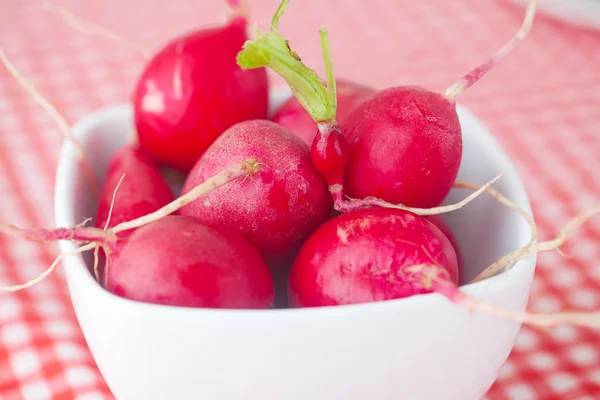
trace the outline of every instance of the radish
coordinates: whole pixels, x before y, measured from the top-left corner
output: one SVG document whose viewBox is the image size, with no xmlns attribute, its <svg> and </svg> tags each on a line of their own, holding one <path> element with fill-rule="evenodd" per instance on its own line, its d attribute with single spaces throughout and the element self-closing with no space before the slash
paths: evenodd
<svg viewBox="0 0 600 400">
<path fill-rule="evenodd" d="M 396 299 L 429 292 L 428 279 L 438 279 L 445 283 L 454 285 L 458 284 L 459 275 L 457 259 L 453 246 L 444 234 L 433 224 L 425 218 L 403 210 L 380 208 L 371 208 L 346 213 L 327 221 L 304 243 L 291 268 L 289 284 L 291 306 L 304 307 L 350 304 Z"/>
<path fill-rule="evenodd" d="M 273 305 L 274 289 L 270 272 L 259 252 L 246 240 L 234 232 L 206 226 L 194 218 L 170 215 L 136 229 L 128 240 L 116 243 L 112 255 L 114 261 L 107 272 L 105 286 L 107 290 L 119 296 L 134 300 L 150 303 L 195 307 L 226 308 L 269 308 Z"/>
<path fill-rule="evenodd" d="M 133 144 L 128 144 L 116 152 L 111 158 L 97 208 L 95 222 L 95 226 L 103 229 L 112 227 L 126 221 L 134 219 L 155 211 L 171 202 L 175 199 L 171 189 L 157 167 L 145 152 L 145 151 Z M 125 231 L 120 233 L 119 237 L 126 237 L 132 231 Z M 113 198 L 117 185 L 118 191 Z"/>
<path fill-rule="evenodd" d="M 267 308 L 272 306 L 274 294 L 273 282 L 268 267 L 258 251 L 246 240 L 235 232 L 220 228 L 209 227 L 194 218 L 170 215 L 192 201 L 225 184 L 236 184 L 238 179 L 259 172 L 260 166 L 256 159 L 249 158 L 225 169 L 196 186 L 193 190 L 155 211 L 106 229 L 80 226 L 50 230 L 40 229 L 23 229 L 10 225 L 0 224 L 0 230 L 22 236 L 28 240 L 43 241 L 69 240 L 84 244 L 72 254 L 101 247 L 108 257 L 105 272 L 104 287 L 112 293 L 129 299 L 153 303 L 182 306 L 224 308 Z M 37 278 L 25 284 L 3 289 L 13 291 L 28 287 L 38 282 L 50 273 L 60 259 L 62 254 L 50 268 Z M 121 232 L 130 232 L 126 237 L 121 237 Z"/>
<path fill-rule="evenodd" d="M 395 203 L 410 207 L 428 208 L 438 206 L 450 191 L 456 178 L 462 154 L 462 133 L 456 110 L 456 98 L 500 62 L 530 31 L 535 15 L 535 0 L 530 0 L 524 21 L 516 36 L 486 62 L 472 71 L 441 94 L 416 86 L 394 87 L 382 90 L 361 103 L 349 113 L 341 127 L 336 119 L 336 83 L 334 77 L 328 35 L 324 28 L 320 32 L 327 82 L 325 86 L 315 71 L 307 67 L 278 32 L 278 22 L 290 0 L 283 0 L 273 18 L 270 31 L 246 42 L 237 57 L 238 63 L 244 69 L 269 67 L 285 79 L 295 96 L 317 124 L 318 131 L 311 148 L 313 163 L 326 179 L 337 210 L 344 211 L 375 205 L 393 207 Z M 353 199 L 345 199 L 346 194 Z"/>
<path fill-rule="evenodd" d="M 181 209 L 181 215 L 192 216 L 212 226 L 219 226 L 236 231 L 250 241 L 263 255 L 270 265 L 277 264 L 289 258 L 305 239 L 331 215 L 332 202 L 328 192 L 326 182 L 312 164 L 308 146 L 290 131 L 271 121 L 265 120 L 252 120 L 238 123 L 223 133 L 202 156 L 190 172 L 182 190 L 183 195 L 199 183 L 231 164 L 253 156 L 261 161 L 261 171 L 248 177 L 241 182 L 215 190 Z"/>
<path fill-rule="evenodd" d="M 133 98 L 135 125 L 140 145 L 160 164 L 185 172 L 189 171 L 201 155 L 222 132 L 238 122 L 250 119 L 266 119 L 268 110 L 268 82 L 266 70 L 262 67 L 252 71 L 243 71 L 236 63 L 236 55 L 247 38 L 247 8 L 239 5 L 236 12 L 225 25 L 196 31 L 174 39 L 152 57 L 138 80 Z"/>
<path fill-rule="evenodd" d="M 298 100 L 298 99 L 292 96 L 277 111 L 271 120 L 287 128 L 299 137 L 310 147 L 318 130 L 317 125 Z M 336 85 L 337 93 L 337 111 L 336 115 L 338 123 L 343 124 L 345 118 L 355 106 L 376 92 L 374 89 L 352 81 L 341 79 L 337 79 Z"/>
</svg>

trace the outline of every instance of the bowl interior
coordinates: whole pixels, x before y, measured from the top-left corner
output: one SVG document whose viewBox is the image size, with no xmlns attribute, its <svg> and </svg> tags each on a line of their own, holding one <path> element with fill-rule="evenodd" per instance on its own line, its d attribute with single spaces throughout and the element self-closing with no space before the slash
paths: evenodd
<svg viewBox="0 0 600 400">
<path fill-rule="evenodd" d="M 461 273 L 461 284 L 466 284 L 495 260 L 527 242 L 530 232 L 528 225 L 518 214 L 484 194 L 460 210 L 441 215 L 442 219 L 448 224 L 456 238 L 462 258 Z M 457 109 L 462 127 L 464 140 L 463 157 L 458 179 L 483 185 L 501 172 L 505 175 L 493 186 L 531 215 L 531 208 L 524 189 L 511 162 L 485 127 L 466 109 L 459 105 Z M 80 141 L 88 157 L 89 162 L 98 180 L 102 184 L 111 155 L 126 142 L 126 138 L 134 128 L 131 107 L 124 105 L 101 110 L 78 122 L 74 128 L 74 134 Z M 56 222 L 58 226 L 71 226 L 95 215 L 96 204 L 71 146 L 67 142 L 62 149 L 57 172 L 55 202 Z M 271 112 L 277 109 L 290 95 L 289 88 L 283 87 L 272 91 Z M 466 190 L 453 190 L 445 200 L 445 204 L 455 203 L 472 193 Z M 85 254 L 81 260 L 91 266 L 91 254 Z M 73 246 L 63 243 L 63 251 Z"/>
</svg>

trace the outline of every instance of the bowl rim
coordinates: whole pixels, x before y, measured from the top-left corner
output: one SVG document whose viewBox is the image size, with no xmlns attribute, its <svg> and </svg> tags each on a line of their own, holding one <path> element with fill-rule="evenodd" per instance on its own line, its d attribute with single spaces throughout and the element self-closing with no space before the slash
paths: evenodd
<svg viewBox="0 0 600 400">
<path fill-rule="evenodd" d="M 344 305 L 299 308 L 265 309 L 228 309 L 185 307 L 148 303 L 127 299 L 109 292 L 98 284 L 86 267 L 82 253 L 63 258 L 69 293 L 73 291 L 72 285 L 85 285 L 85 292 L 104 303 L 110 303 L 116 307 L 135 307 L 137 313 L 158 313 L 173 316 L 194 314 L 228 316 L 236 318 L 243 316 L 287 316 L 315 315 L 315 313 L 348 313 L 354 310 L 382 310 L 388 307 L 411 307 L 416 304 L 421 307 L 441 300 L 447 302 L 446 298 L 436 292 L 383 301 Z M 73 178 L 77 168 L 70 168 L 76 161 L 74 146 L 66 139 L 61 146 L 55 176 L 55 188 L 54 201 L 55 223 L 57 227 L 69 225 L 71 209 L 63 206 L 73 201 Z M 483 123 L 465 105 L 457 104 L 457 113 L 463 118 L 468 118 L 481 132 L 496 150 L 496 155 L 504 165 L 505 175 L 513 176 L 513 201 L 521 207 L 533 218 L 531 203 L 521 179 L 514 164 L 497 140 Z M 470 282 L 460 286 L 459 291 L 469 294 L 478 293 L 485 285 L 494 284 L 505 285 L 514 279 L 527 279 L 526 274 L 531 270 L 535 271 L 537 254 L 533 253 L 519 259 L 509 271 L 505 270 L 493 276 L 478 282 Z M 132 114 L 132 106 L 128 102 L 100 108 L 79 119 L 71 128 L 75 139 L 84 137 L 92 131 L 91 127 L 98 125 L 121 113 Z M 67 241 L 59 241 L 59 246 L 62 253 L 67 253 L 76 249 L 75 245 Z M 289 93 L 289 87 L 271 87 L 271 95 L 285 95 Z M 530 292 L 531 283 L 527 287 Z"/>
</svg>

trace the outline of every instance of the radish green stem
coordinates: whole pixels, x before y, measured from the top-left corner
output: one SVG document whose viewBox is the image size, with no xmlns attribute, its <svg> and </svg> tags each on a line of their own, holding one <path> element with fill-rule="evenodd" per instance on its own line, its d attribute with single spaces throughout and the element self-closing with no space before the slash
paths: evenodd
<svg viewBox="0 0 600 400">
<path fill-rule="evenodd" d="M 269 67 L 281 76 L 289 86 L 297 99 L 316 122 L 335 121 L 337 105 L 335 98 L 335 85 L 329 83 L 327 88 L 317 73 L 302 62 L 300 58 L 290 47 L 288 42 L 278 32 L 278 23 L 290 0 L 283 0 L 279 6 L 271 22 L 271 28 L 269 32 L 265 33 L 258 31 L 256 39 L 246 41 L 242 49 L 237 56 L 237 64 L 244 69 L 250 69 L 264 67 Z M 328 40 L 326 31 L 321 29 L 321 43 L 327 45 L 323 50 L 328 79 L 333 80 L 333 72 Z"/>
<path fill-rule="evenodd" d="M 327 85 L 327 90 L 328 100 L 331 105 L 337 109 L 336 83 L 334 74 L 333 65 L 331 54 L 330 42 L 329 41 L 328 33 L 325 27 L 322 27 L 319 32 L 323 59 L 326 73 Z"/>
</svg>

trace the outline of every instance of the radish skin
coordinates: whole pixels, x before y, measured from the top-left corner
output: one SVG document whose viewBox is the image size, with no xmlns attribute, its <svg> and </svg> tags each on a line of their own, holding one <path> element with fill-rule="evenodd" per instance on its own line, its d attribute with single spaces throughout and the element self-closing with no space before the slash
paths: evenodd
<svg viewBox="0 0 600 400">
<path fill-rule="evenodd" d="M 268 83 L 266 70 L 262 68 L 250 71 L 242 71 L 235 62 L 236 55 L 246 39 L 247 18 L 242 15 L 235 15 L 223 26 L 200 30 L 174 39 L 153 56 L 146 66 L 137 83 L 133 98 L 135 125 L 140 145 L 160 164 L 187 173 L 204 152 L 221 133 L 238 122 L 251 119 L 266 119 L 268 110 Z"/>
<path fill-rule="evenodd" d="M 190 307 L 248 309 L 270 308 L 273 304 L 274 290 L 270 271 L 258 251 L 238 234 L 220 229 L 206 226 L 194 218 L 171 215 L 136 229 L 126 241 L 117 242 L 111 255 L 113 261 L 107 272 L 105 288 L 112 293 L 125 298 L 149 303 Z"/>
<path fill-rule="evenodd" d="M 457 259 L 453 246 L 445 235 L 433 224 L 424 218 L 402 210 L 373 208 L 340 215 L 326 222 L 305 242 L 294 262 L 290 274 L 290 301 L 292 307 L 310 307 L 361 303 L 396 299 L 430 292 L 425 277 L 421 277 L 417 270 L 422 267 L 424 272 L 439 275 L 452 284 L 458 284 L 459 274 Z M 427 268 L 432 263 L 435 267 Z"/>
<path fill-rule="evenodd" d="M 305 239 L 331 215 L 332 203 L 325 181 L 311 163 L 310 154 L 305 143 L 288 130 L 268 120 L 253 120 L 239 123 L 229 129 L 220 136 L 200 159 L 190 172 L 182 190 L 183 194 L 211 175 L 236 161 L 256 157 L 261 161 L 260 172 L 230 186 L 220 188 L 193 202 L 180 210 L 181 215 L 192 216 L 212 226 L 218 226 L 237 231 L 259 249 L 270 265 L 277 264 L 288 259 Z"/>
<path fill-rule="evenodd" d="M 462 156 L 462 131 L 454 105 L 439 94 L 418 87 L 397 87 L 381 91 L 355 108 L 340 127 L 348 143 L 348 156 L 343 180 L 345 192 L 349 197 L 361 199 L 372 196 L 394 204 L 402 204 L 412 207 L 428 208 L 440 205 L 450 191 L 457 176 Z"/>
</svg>

